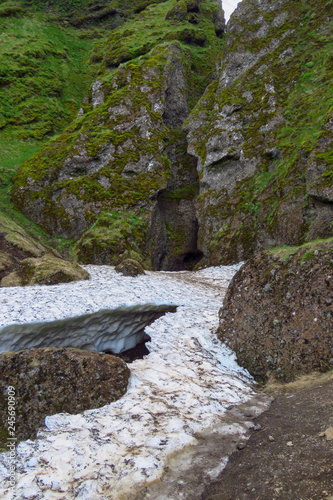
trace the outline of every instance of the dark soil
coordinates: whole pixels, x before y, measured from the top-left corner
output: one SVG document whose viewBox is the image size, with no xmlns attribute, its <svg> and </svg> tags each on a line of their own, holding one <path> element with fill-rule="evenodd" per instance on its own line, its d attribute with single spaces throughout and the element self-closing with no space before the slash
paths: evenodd
<svg viewBox="0 0 333 500">
<path fill-rule="evenodd" d="M 333 500 L 333 440 L 328 440 L 324 434 L 326 430 L 333 427 L 333 375 L 315 376 L 280 388 L 273 389 L 272 394 L 275 398 L 268 410 L 255 420 L 260 430 L 253 433 L 244 449 L 236 451 L 231 457 L 226 467 L 217 480 L 207 486 L 201 498 L 205 500 L 313 500 L 325 499 Z"/>
</svg>

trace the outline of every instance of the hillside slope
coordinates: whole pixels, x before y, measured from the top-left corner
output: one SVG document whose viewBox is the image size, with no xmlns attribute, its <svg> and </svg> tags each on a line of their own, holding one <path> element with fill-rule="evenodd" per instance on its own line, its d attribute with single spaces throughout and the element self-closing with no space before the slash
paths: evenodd
<svg viewBox="0 0 333 500">
<path fill-rule="evenodd" d="M 19 280 L 5 277 L 21 270 L 21 261 L 41 254 L 48 257 L 49 273 L 60 278 L 59 268 L 63 267 L 64 277 L 72 266 L 60 260 L 60 255 L 52 249 L 50 245 L 61 251 L 72 243 L 53 239 L 34 223 L 23 216 L 11 202 L 10 193 L 14 175 L 23 162 L 39 151 L 45 142 L 63 130 L 77 115 L 83 99 L 99 70 L 99 63 L 89 60 L 96 41 L 102 41 L 110 31 L 147 6 L 151 2 L 147 0 L 134 2 L 76 0 L 71 2 L 34 0 L 30 1 L 0 1 L 0 212 L 1 263 L 0 276 L 3 284 L 19 284 Z M 79 271 L 72 268 L 73 277 Z M 29 280 L 25 278 L 22 283 L 28 284 Z M 13 234 L 20 236 L 13 239 Z"/>
</svg>

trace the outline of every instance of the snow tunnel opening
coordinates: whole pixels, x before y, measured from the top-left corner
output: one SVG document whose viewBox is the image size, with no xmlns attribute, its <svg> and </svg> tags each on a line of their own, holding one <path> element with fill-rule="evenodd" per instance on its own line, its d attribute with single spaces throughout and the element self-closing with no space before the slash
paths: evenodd
<svg viewBox="0 0 333 500">
<path fill-rule="evenodd" d="M 150 352 L 146 344 L 151 341 L 151 337 L 147 334 L 145 332 L 141 341 L 140 341 L 133 347 L 120 353 L 115 353 L 110 350 L 104 351 L 106 354 L 110 354 L 119 357 L 128 364 L 133 362 L 138 359 L 144 359 Z"/>
</svg>

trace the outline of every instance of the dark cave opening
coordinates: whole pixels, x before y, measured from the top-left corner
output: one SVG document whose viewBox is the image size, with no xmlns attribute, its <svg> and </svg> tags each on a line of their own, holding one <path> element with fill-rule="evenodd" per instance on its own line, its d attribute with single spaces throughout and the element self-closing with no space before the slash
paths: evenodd
<svg viewBox="0 0 333 500">
<path fill-rule="evenodd" d="M 107 351 L 104 353 L 113 355 L 122 358 L 125 363 L 129 364 L 133 362 L 138 359 L 142 359 L 150 353 L 149 349 L 146 345 L 146 343 L 151 341 L 151 337 L 147 334 L 144 334 L 142 341 L 138 343 L 135 347 L 132 348 L 117 354 L 110 351 Z"/>
</svg>

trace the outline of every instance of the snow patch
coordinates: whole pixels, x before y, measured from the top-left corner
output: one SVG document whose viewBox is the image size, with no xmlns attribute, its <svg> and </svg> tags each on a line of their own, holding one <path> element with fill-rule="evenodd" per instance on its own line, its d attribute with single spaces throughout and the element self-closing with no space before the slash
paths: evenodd
<svg viewBox="0 0 333 500">
<path fill-rule="evenodd" d="M 184 473 L 184 468 L 190 470 L 196 459 L 200 465 L 200 474 L 213 478 L 226 462 L 226 456 L 202 456 L 201 446 L 210 440 L 215 448 L 215 437 L 231 433 L 246 434 L 246 426 L 225 419 L 229 407 L 249 401 L 254 395 L 251 378 L 248 373 L 237 365 L 234 354 L 217 340 L 215 333 L 218 325 L 218 313 L 227 285 L 239 266 L 220 267 L 201 271 L 180 273 L 152 272 L 135 278 L 123 277 L 107 266 L 84 266 L 90 273 L 92 280 L 48 287 L 42 286 L 0 289 L 0 323 L 4 325 L 15 321 L 21 324 L 29 322 L 63 318 L 107 308 L 148 303 L 178 304 L 177 313 L 167 313 L 145 329 L 151 340 L 148 346 L 150 353 L 145 359 L 131 363 L 131 376 L 128 391 L 122 399 L 98 409 L 86 411 L 79 415 L 59 414 L 45 418 L 46 427 L 38 433 L 38 440 L 20 443 L 17 448 L 17 498 L 53 499 L 74 498 L 113 500 L 134 498 L 140 491 L 156 487 L 170 472 L 177 477 L 178 469 Z M 9 475 L 8 454 L 3 452 L 0 456 L 0 497 L 6 500 L 13 498 L 6 479 Z M 197 498 L 191 489 L 188 497 L 176 489 L 181 487 L 182 481 L 175 482 L 173 493 L 155 493 L 153 499 Z M 200 457 L 194 458 L 195 450 L 200 450 Z"/>
</svg>

